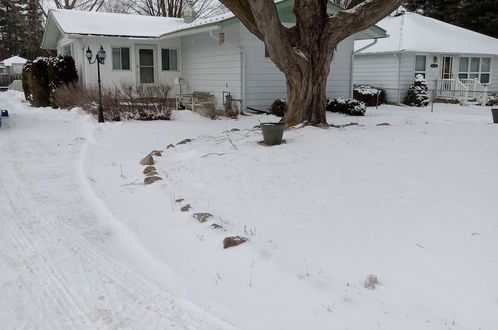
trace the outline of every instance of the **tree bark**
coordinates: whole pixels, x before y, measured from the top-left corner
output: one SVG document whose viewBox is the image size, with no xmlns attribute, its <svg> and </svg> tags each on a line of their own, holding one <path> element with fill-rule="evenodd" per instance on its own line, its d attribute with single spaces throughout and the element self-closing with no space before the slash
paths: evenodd
<svg viewBox="0 0 498 330">
<path fill-rule="evenodd" d="M 287 102 L 288 109 L 284 117 L 284 122 L 289 126 L 293 126 L 305 122 L 316 125 L 326 123 L 325 109 L 326 89 L 326 83 L 327 77 L 320 73 L 320 76 L 308 75 L 305 77 L 300 78 L 294 77 L 286 77 L 287 83 L 287 93 L 288 97 Z"/>
<path fill-rule="evenodd" d="M 335 47 L 330 50 L 325 50 L 318 44 L 310 45 L 308 55 L 301 54 L 306 57 L 306 65 L 300 70 L 292 70 L 286 74 L 288 105 L 288 109 L 286 114 L 284 120 L 288 126 L 293 126 L 303 122 L 314 125 L 326 124 L 326 90 L 327 82 L 330 72 L 330 63 L 334 53 Z"/>
</svg>

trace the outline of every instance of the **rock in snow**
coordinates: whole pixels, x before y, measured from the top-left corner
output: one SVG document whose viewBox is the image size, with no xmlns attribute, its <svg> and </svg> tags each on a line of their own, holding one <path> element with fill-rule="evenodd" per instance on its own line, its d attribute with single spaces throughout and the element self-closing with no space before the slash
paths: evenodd
<svg viewBox="0 0 498 330">
<path fill-rule="evenodd" d="M 190 210 L 191 209 L 191 205 L 189 204 L 186 205 L 182 207 L 181 206 L 181 211 L 184 212 L 186 212 Z"/>
<path fill-rule="evenodd" d="M 144 179 L 144 183 L 147 185 L 151 184 L 157 181 L 161 180 L 163 179 L 157 176 L 149 176 Z"/>
<path fill-rule="evenodd" d="M 208 213 L 196 213 L 192 215 L 194 216 L 193 217 L 197 219 L 198 221 L 202 223 L 207 221 L 207 219 L 213 216 L 212 214 Z"/>
<path fill-rule="evenodd" d="M 237 246 L 244 243 L 248 241 L 248 239 L 244 237 L 240 236 L 233 236 L 229 237 L 226 237 L 223 241 L 223 248 L 226 249 L 232 247 Z"/>
<path fill-rule="evenodd" d="M 153 166 L 147 166 L 143 171 L 144 174 L 147 174 L 153 171 L 156 171 L 156 168 Z"/>
<path fill-rule="evenodd" d="M 369 275 L 368 275 L 364 283 L 364 287 L 368 289 L 373 290 L 377 287 L 376 286 L 380 284 L 376 275 L 372 274 L 371 274 Z"/>
<path fill-rule="evenodd" d="M 140 162 L 141 165 L 153 165 L 154 163 L 154 161 L 152 155 L 148 154 L 150 155 L 145 156 Z"/>
<path fill-rule="evenodd" d="M 162 151 L 158 150 L 154 150 L 152 151 L 151 151 L 150 155 L 157 156 L 162 156 Z"/>
</svg>

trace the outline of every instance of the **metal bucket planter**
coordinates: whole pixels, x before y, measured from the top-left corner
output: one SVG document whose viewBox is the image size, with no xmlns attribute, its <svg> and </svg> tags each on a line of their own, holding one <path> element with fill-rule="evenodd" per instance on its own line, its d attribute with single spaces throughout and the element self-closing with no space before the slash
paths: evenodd
<svg viewBox="0 0 498 330">
<path fill-rule="evenodd" d="M 264 140 L 264 144 L 269 145 L 280 145 L 282 142 L 283 133 L 285 128 L 285 124 L 283 123 L 261 123 L 260 127 L 261 127 L 263 135 Z"/>
<path fill-rule="evenodd" d="M 498 108 L 495 108 L 491 109 L 491 110 L 493 118 L 493 122 L 498 124 Z"/>
</svg>

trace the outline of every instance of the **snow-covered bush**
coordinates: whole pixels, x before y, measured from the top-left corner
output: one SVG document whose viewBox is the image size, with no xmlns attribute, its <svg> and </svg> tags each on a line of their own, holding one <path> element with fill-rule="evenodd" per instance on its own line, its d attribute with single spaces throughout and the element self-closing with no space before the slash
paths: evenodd
<svg viewBox="0 0 498 330">
<path fill-rule="evenodd" d="M 362 102 L 366 104 L 366 106 L 375 106 L 386 103 L 386 92 L 384 89 L 367 85 L 356 85 L 353 90 L 353 98 Z"/>
<path fill-rule="evenodd" d="M 492 94 L 488 96 L 488 101 L 486 105 L 489 106 L 494 106 L 498 105 L 498 94 Z"/>
<path fill-rule="evenodd" d="M 339 97 L 331 100 L 327 100 L 326 110 L 331 112 L 335 112 L 344 114 L 352 116 L 364 116 L 366 111 L 366 105 L 362 102 L 354 99 Z"/>
<path fill-rule="evenodd" d="M 408 91 L 404 101 L 404 103 L 410 106 L 420 107 L 424 107 L 429 105 L 430 101 L 430 94 L 428 88 L 427 83 L 424 77 L 419 74 L 416 78 L 414 82 Z"/>
<path fill-rule="evenodd" d="M 73 58 L 68 56 L 65 57 L 59 56 L 57 57 L 39 57 L 32 61 L 28 61 L 23 68 L 22 77 L 23 87 L 26 99 L 32 103 L 36 107 L 54 105 L 52 101 L 52 95 L 59 86 L 66 84 L 74 84 L 78 79 L 77 71 L 75 67 L 75 63 Z"/>
<path fill-rule="evenodd" d="M 50 85 L 51 91 L 53 92 L 55 88 L 65 84 L 75 84 L 78 80 L 78 76 L 74 60 L 71 56 L 59 56 L 55 57 L 47 58 L 48 62 L 48 77 Z"/>
<path fill-rule="evenodd" d="M 279 117 L 283 117 L 287 111 L 287 104 L 286 100 L 282 99 L 276 99 L 272 104 L 270 107 L 270 113 L 274 115 Z"/>
<path fill-rule="evenodd" d="M 22 76 L 26 99 L 34 106 L 37 107 L 48 106 L 50 103 L 50 93 L 48 75 L 48 63 L 42 58 L 38 58 L 32 61 L 28 61 L 23 68 Z"/>
<path fill-rule="evenodd" d="M 110 88 L 104 88 L 102 91 L 102 102 L 104 110 L 104 118 L 108 121 L 119 121 L 132 119 L 139 120 L 169 120 L 174 103 L 167 97 L 170 87 L 166 85 L 145 86 L 141 85 L 124 84 Z M 89 89 L 76 85 L 66 84 L 56 88 L 53 94 L 54 105 L 62 109 L 70 109 L 75 107 L 79 107 L 92 114 L 96 115 L 98 110 L 98 89 Z"/>
</svg>

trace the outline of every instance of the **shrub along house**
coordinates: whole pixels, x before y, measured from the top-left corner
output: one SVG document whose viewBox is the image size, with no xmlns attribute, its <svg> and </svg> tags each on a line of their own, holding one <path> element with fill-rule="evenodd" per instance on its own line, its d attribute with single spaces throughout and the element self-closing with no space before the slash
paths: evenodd
<svg viewBox="0 0 498 330">
<path fill-rule="evenodd" d="M 284 76 L 271 61 L 262 42 L 250 33 L 232 13 L 205 19 L 193 19 L 194 13 L 187 9 L 183 19 L 67 10 L 50 10 L 42 43 L 43 49 L 56 49 L 59 55 L 69 55 L 74 58 L 81 83 L 87 87 L 97 84 L 97 65 L 89 65 L 84 53 L 89 47 L 94 53 L 102 46 L 108 55 L 105 66 L 101 66 L 102 82 L 105 86 L 124 84 L 169 84 L 174 93 L 209 92 L 217 98 L 218 104 L 223 102 L 223 92 L 230 92 L 233 98 L 241 100 L 243 108 L 248 107 L 266 109 L 275 99 L 286 97 L 286 84 Z M 352 91 L 352 57 L 355 40 L 386 37 L 385 31 L 374 26 L 343 41 L 337 49 L 328 82 L 327 93 L 329 97 L 350 96 Z M 292 26 L 296 20 L 292 12 L 293 0 L 282 0 L 277 2 L 277 9 L 283 23 Z M 332 14 L 342 9 L 330 1 L 328 11 Z"/>
<path fill-rule="evenodd" d="M 426 78 L 429 87 L 432 91 L 437 87 L 436 96 L 440 98 L 455 99 L 463 102 L 473 99 L 484 103 L 487 92 L 498 92 L 498 39 L 493 38 L 437 20 L 414 13 L 407 12 L 386 18 L 377 24 L 389 33 L 388 38 L 373 41 L 357 41 L 355 45 L 354 80 L 356 84 L 365 84 L 377 86 L 386 89 L 388 101 L 402 102 L 408 89 L 414 81 L 416 75 L 421 74 Z"/>
</svg>

